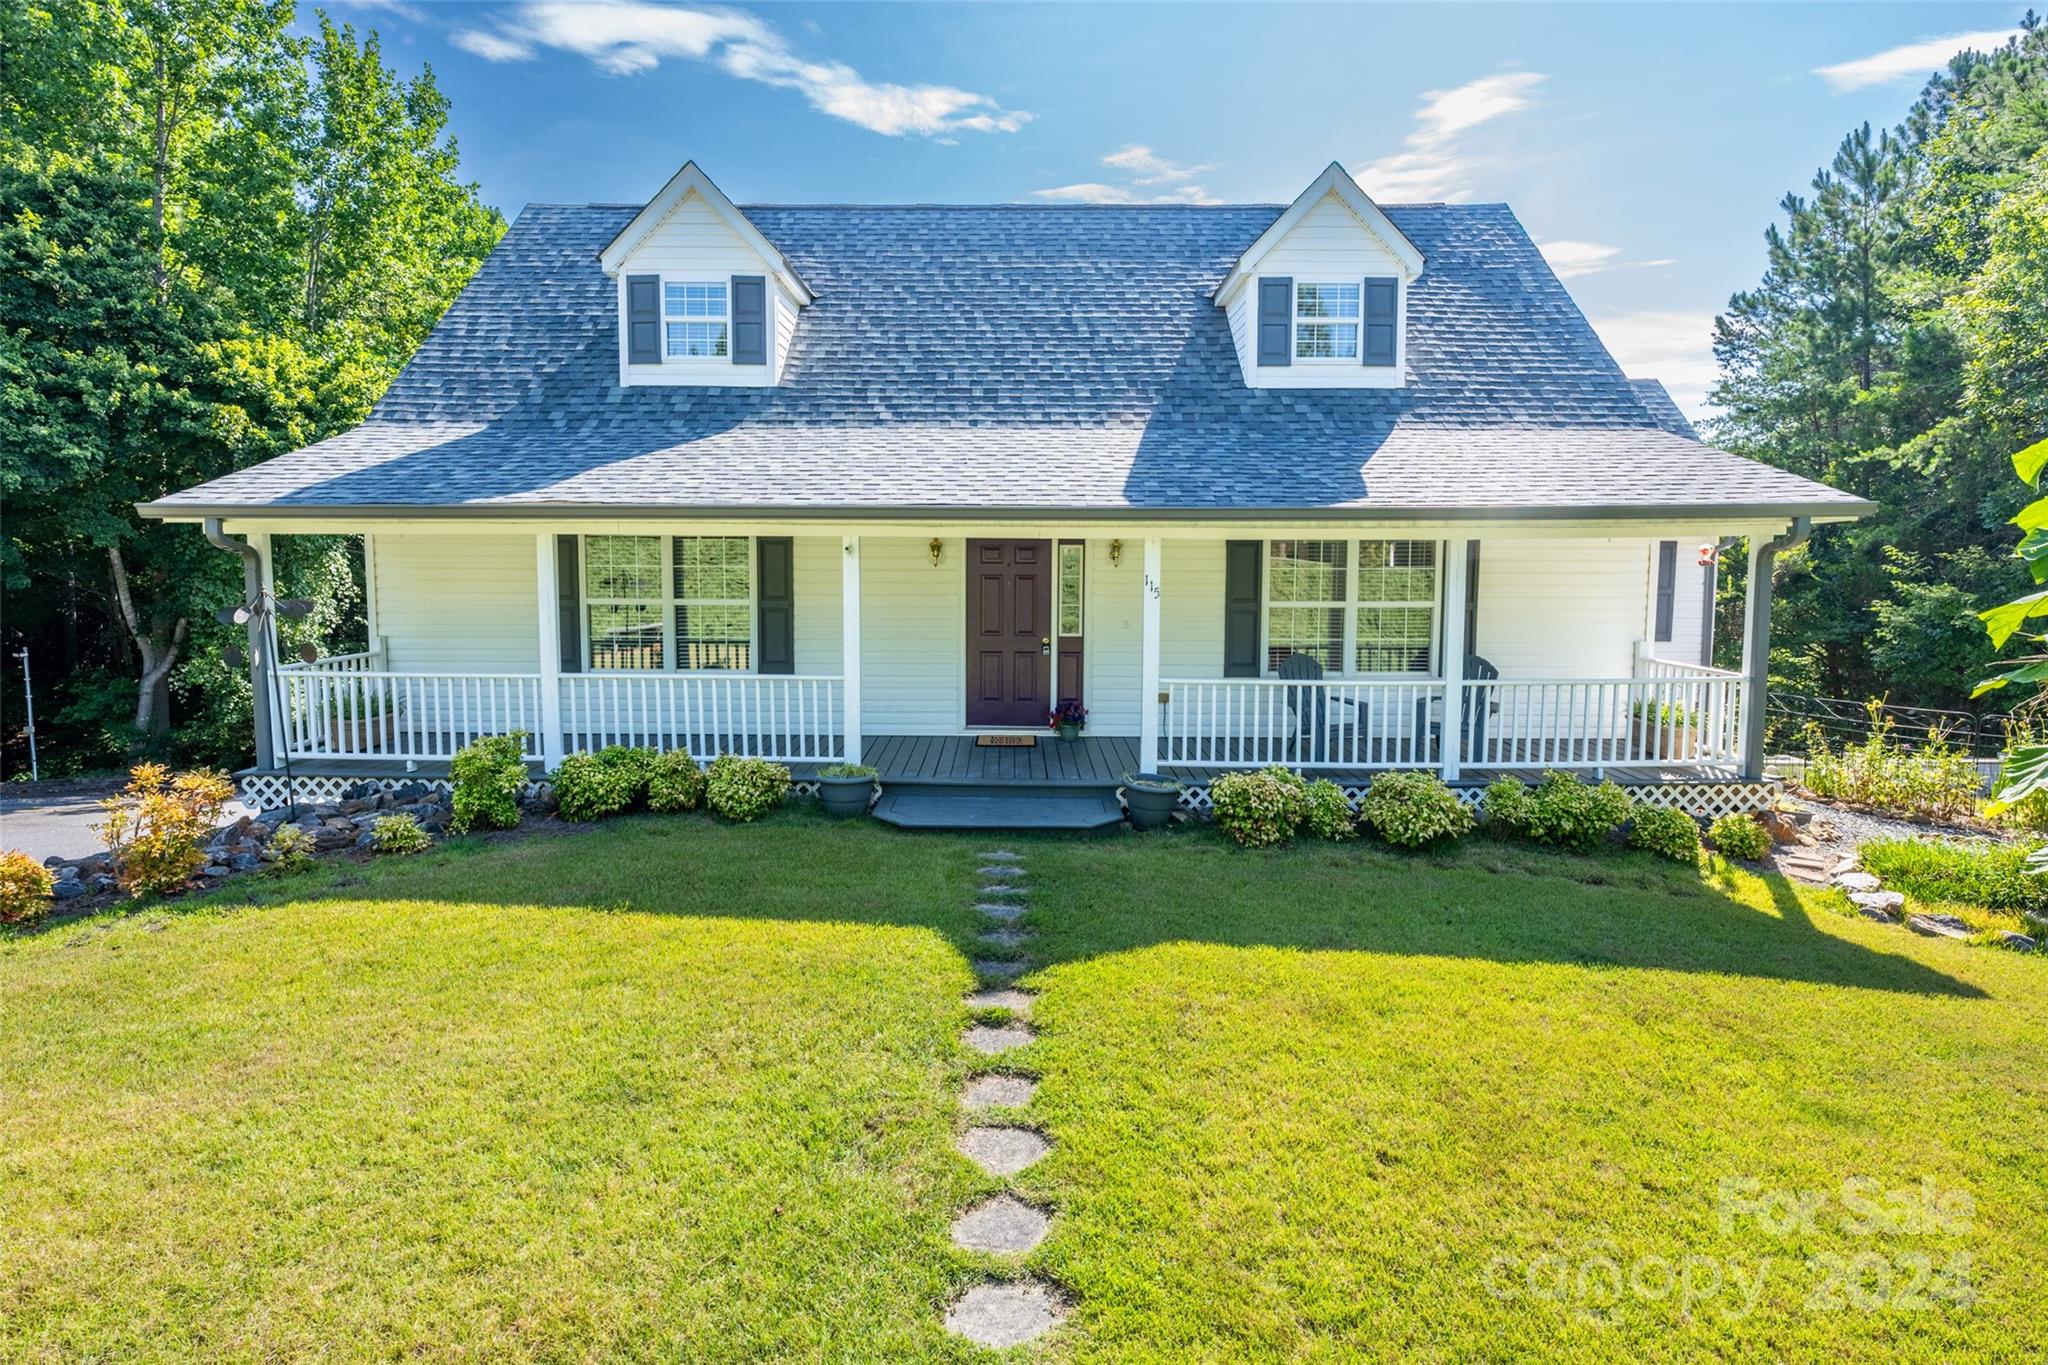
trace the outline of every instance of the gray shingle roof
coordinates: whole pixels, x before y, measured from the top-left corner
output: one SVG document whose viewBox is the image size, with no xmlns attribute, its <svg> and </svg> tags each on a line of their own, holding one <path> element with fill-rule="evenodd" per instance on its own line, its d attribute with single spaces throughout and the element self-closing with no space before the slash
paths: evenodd
<svg viewBox="0 0 2048 1365">
<path fill-rule="evenodd" d="M 1628 381 L 1640 400 L 1660 428 L 1674 435 L 1694 440 L 1698 439 L 1696 430 L 1661 382 L 1654 378 L 1633 378 Z"/>
<path fill-rule="evenodd" d="M 623 388 L 617 381 L 616 290 L 594 259 L 637 207 L 534 205 L 524 212 L 363 426 L 168 498 L 151 509 L 167 513 L 247 507 L 538 510 L 548 508 L 1125 510 L 1147 514 L 1269 508 L 1418 514 L 1449 509 L 1746 508 L 1854 512 L 1865 506 L 1849 495 L 1708 447 L 1666 428 L 1623 374 L 1504 205 L 1392 205 L 1385 211 L 1429 258 L 1409 298 L 1409 385 L 1399 390 L 1252 390 L 1244 387 L 1223 314 L 1207 296 L 1282 207 L 757 207 L 744 210 L 818 293 L 803 312 L 782 384 L 767 388 Z"/>
</svg>

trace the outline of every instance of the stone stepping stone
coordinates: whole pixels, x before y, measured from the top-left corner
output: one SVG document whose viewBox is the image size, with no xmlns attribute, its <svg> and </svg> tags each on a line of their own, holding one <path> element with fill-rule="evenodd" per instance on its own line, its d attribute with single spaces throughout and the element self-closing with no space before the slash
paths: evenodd
<svg viewBox="0 0 2048 1365">
<path fill-rule="evenodd" d="M 985 1075 L 970 1079 L 961 1098 L 963 1105 L 971 1109 L 984 1109 L 998 1107 L 1022 1107 L 1029 1104 L 1035 1095 L 1037 1082 L 1027 1077 L 1004 1075 Z"/>
<path fill-rule="evenodd" d="M 1866 893 L 1879 891 L 1882 885 L 1879 877 L 1864 871 L 1850 871 L 1836 874 L 1833 879 L 1835 885 L 1845 891 L 1853 893 Z"/>
<path fill-rule="evenodd" d="M 978 991 L 968 996 L 965 1003 L 972 1009 L 1006 1009 L 1020 1016 L 1029 1015 L 1034 996 L 1029 992 L 1011 988 Z"/>
<path fill-rule="evenodd" d="M 1831 873 L 1831 862 L 1810 850 L 1800 849 L 1778 853 L 1776 860 L 1777 867 L 1782 874 L 1804 884 L 1819 886 L 1828 884 Z"/>
<path fill-rule="evenodd" d="M 977 870 L 984 878 L 998 880 L 1013 880 L 1023 878 L 1026 874 L 1021 865 L 1013 863 L 999 863 L 984 864 Z"/>
<path fill-rule="evenodd" d="M 1021 862 L 1021 855 L 1010 850 L 989 850 L 977 854 L 986 863 L 1014 863 Z"/>
<path fill-rule="evenodd" d="M 1967 923 L 1952 915 L 1940 914 L 1915 914 L 1906 917 L 1906 924 L 1917 933 L 1966 941 L 1973 934 Z"/>
<path fill-rule="evenodd" d="M 951 1237 L 955 1245 L 967 1250 L 1004 1254 L 1020 1254 L 1030 1251 L 1044 1239 L 1049 1229 L 1050 1215 L 1007 1194 L 1000 1194 L 964 1213 L 951 1225 Z"/>
<path fill-rule="evenodd" d="M 1008 981 L 1021 975 L 1029 968 L 1025 961 L 977 959 L 972 963 L 973 969 L 978 977 L 989 980 Z"/>
<path fill-rule="evenodd" d="M 1894 891 L 1854 891 L 1847 897 L 1863 916 L 1884 923 L 1897 923 L 1905 902 L 1904 894 Z"/>
<path fill-rule="evenodd" d="M 967 1130 L 957 1145 L 958 1151 L 991 1175 L 1001 1177 L 1015 1175 L 1041 1159 L 1051 1148 L 1043 1136 L 1032 1130 L 1014 1127 L 974 1127 Z"/>
<path fill-rule="evenodd" d="M 992 1056 L 1027 1046 L 1036 1038 L 1034 1031 L 1022 1025 L 1011 1024 L 1002 1026 L 976 1025 L 969 1027 L 963 1035 L 963 1040 L 969 1047 L 982 1054 Z"/>
<path fill-rule="evenodd" d="M 1027 888 L 1020 884 L 1008 883 L 987 883 L 980 888 L 977 894 L 983 897 L 996 897 L 1023 896 L 1027 894 Z"/>
<path fill-rule="evenodd" d="M 949 1308 L 943 1320 L 948 1331 L 984 1347 L 1001 1348 L 1027 1344 L 1058 1324 L 1066 1314 L 1065 1304 L 1056 1291 L 1039 1281 L 1024 1281 L 1002 1284 L 982 1284 L 971 1289 Z"/>
<path fill-rule="evenodd" d="M 1026 913 L 1027 906 L 1015 903 L 978 903 L 974 908 L 984 915 L 1005 922 L 1013 922 Z"/>
<path fill-rule="evenodd" d="M 985 931 L 979 936 L 982 943 L 995 948 L 1008 949 L 1018 948 L 1031 937 L 1027 932 L 1010 929 L 994 929 Z"/>
</svg>

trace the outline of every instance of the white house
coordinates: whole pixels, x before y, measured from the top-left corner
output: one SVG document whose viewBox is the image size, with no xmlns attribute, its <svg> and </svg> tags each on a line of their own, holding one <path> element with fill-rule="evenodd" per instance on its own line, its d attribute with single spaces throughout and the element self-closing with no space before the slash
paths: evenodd
<svg viewBox="0 0 2048 1365">
<path fill-rule="evenodd" d="M 1502 771 L 1595 770 L 1703 810 L 1757 801 L 1771 557 L 1816 524 L 1871 510 L 1849 494 L 1701 445 L 1658 385 L 1626 379 L 1505 205 L 1375 205 L 1336 164 L 1285 207 L 737 206 L 688 164 L 648 204 L 528 207 L 365 424 L 329 440 L 146 505 L 147 515 L 202 524 L 263 589 L 274 536 L 342 532 L 366 538 L 371 651 L 280 667 L 254 635 L 261 757 L 244 785 L 274 801 L 282 767 L 319 782 L 441 775 L 452 752 L 477 734 L 521 729 L 536 767 L 608 741 L 765 754 L 808 774 L 825 761 L 863 759 L 883 769 L 885 807 L 912 823 L 990 783 L 1110 801 L 1124 772 L 1159 769 L 1200 786 L 1218 770 L 1280 762 L 1361 786 L 1376 769 L 1423 766 L 1466 785 Z M 1754 560 L 1742 673 L 1710 666 L 1712 558 L 1741 537 Z M 1070 699 L 1088 709 L 1081 742 L 1050 738 L 1047 708 Z"/>
</svg>

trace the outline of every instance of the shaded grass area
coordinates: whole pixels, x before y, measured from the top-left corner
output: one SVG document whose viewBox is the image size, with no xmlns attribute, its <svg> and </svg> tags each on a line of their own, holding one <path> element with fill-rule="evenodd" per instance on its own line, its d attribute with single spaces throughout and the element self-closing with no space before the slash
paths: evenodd
<svg viewBox="0 0 2048 1365">
<path fill-rule="evenodd" d="M 1029 870 L 1037 1043 L 993 1061 L 962 1049 L 978 836 L 922 836 L 789 814 L 752 828 L 649 817 L 527 842 L 469 840 L 419 859 L 348 868 L 1 942 L 0 1357 L 906 1360 L 972 1359 L 936 1327 L 939 1305 L 997 1263 L 951 1249 L 947 1222 L 993 1184 L 952 1154 L 958 1086 L 972 1069 L 1023 1069 L 1043 1078 L 1028 1111 L 1058 1144 L 1018 1184 L 1059 1211 L 1051 1239 L 1026 1261 L 1073 1291 L 1076 1312 L 1044 1354 L 1074 1360 L 2032 1358 L 2048 1343 L 2035 1311 L 2048 1208 L 2041 1158 L 2048 975 L 2040 961 L 1921 939 L 1840 915 L 1833 894 L 1621 854 L 1588 859 L 1474 841 L 1432 858 L 1355 845 L 1240 851 L 1203 829 L 1153 837 L 1011 838 Z M 1974 1201 L 1967 1230 L 1920 1238 L 1849 1236 L 1838 1204 L 1782 1236 L 1717 1214 L 1721 1180 L 1834 1198 L 1848 1176 L 1913 1187 L 1924 1174 Z M 1975 1305 L 1815 1308 L 1810 1255 L 1968 1256 Z M 1605 1296 L 1596 1266 L 1650 1257 L 1764 1277 L 1758 1292 Z M 1566 1266 L 1562 1293 L 1528 1275 L 1550 1256 Z"/>
</svg>

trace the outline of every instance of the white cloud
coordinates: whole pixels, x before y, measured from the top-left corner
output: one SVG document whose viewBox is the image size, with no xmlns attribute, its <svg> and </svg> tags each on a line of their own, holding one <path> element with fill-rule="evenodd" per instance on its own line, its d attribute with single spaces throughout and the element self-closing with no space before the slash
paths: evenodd
<svg viewBox="0 0 2048 1365">
<path fill-rule="evenodd" d="M 1540 73 L 1509 72 L 1483 77 L 1451 89 L 1426 92 L 1415 116 L 1416 127 L 1405 140 L 1405 150 L 1374 161 L 1355 177 L 1371 196 L 1388 201 L 1454 199 L 1466 192 L 1469 173 L 1477 163 L 1461 149 L 1462 135 L 1475 127 L 1531 107 L 1535 88 L 1547 78 Z"/>
<path fill-rule="evenodd" d="M 1219 168 L 1216 164 L 1180 165 L 1161 158 L 1149 147 L 1132 143 L 1099 159 L 1102 165 L 1127 173 L 1129 183 L 1084 182 L 1032 191 L 1034 197 L 1054 201 L 1123 204 L 1159 203 L 1215 204 L 1221 202 L 1202 185 L 1190 183 L 1195 177 Z M 1147 193 L 1144 187 L 1173 185 L 1173 188 Z"/>
<path fill-rule="evenodd" d="M 1658 267 L 1674 264 L 1673 258 L 1663 258 L 1629 261 L 1622 259 L 1622 248 L 1603 243 L 1568 240 L 1558 240 L 1539 244 L 1538 248 L 1560 279 L 1571 279 L 1611 270 Z"/>
<path fill-rule="evenodd" d="M 711 62 L 735 77 L 800 92 L 816 110 L 884 135 L 938 137 L 957 132 L 1015 132 L 1032 119 L 1031 113 L 1004 109 L 991 97 L 945 85 L 909 85 L 869 82 L 844 62 L 810 60 L 794 54 L 774 27 L 744 11 L 710 7 L 695 8 L 640 0 L 533 0 L 496 19 L 496 32 L 466 28 L 452 37 L 460 47 L 492 62 L 527 60 L 543 47 L 579 54 L 613 75 L 631 75 L 655 69 L 667 58 Z"/>
<path fill-rule="evenodd" d="M 1597 333 L 1628 376 L 1659 379 L 1688 415 L 1700 415 L 1707 409 L 1706 394 L 1718 373 L 1712 350 L 1714 316 L 1711 312 L 1639 311 L 1591 319 Z"/>
<path fill-rule="evenodd" d="M 1945 67 L 1952 57 L 1968 49 L 1986 51 L 2001 46 L 2019 31 L 2010 29 L 1960 33 L 1899 45 L 1865 57 L 1813 69 L 1837 93 L 1908 80 L 1923 81 L 1934 72 Z"/>
<path fill-rule="evenodd" d="M 1136 185 L 1175 183 L 1189 180 L 1219 168 L 1215 163 L 1187 166 L 1181 166 L 1157 156 L 1150 147 L 1132 144 L 1101 158 L 1102 164 L 1131 174 Z"/>
</svg>

